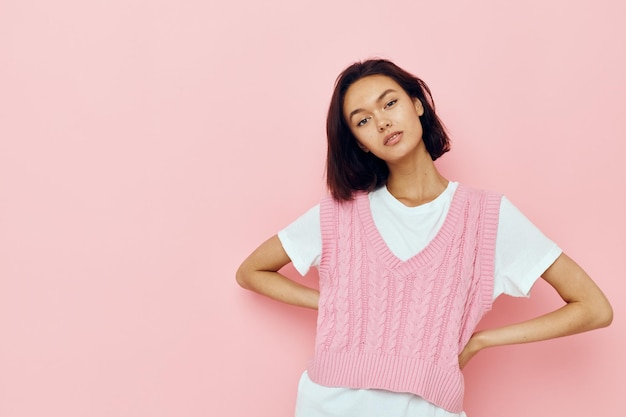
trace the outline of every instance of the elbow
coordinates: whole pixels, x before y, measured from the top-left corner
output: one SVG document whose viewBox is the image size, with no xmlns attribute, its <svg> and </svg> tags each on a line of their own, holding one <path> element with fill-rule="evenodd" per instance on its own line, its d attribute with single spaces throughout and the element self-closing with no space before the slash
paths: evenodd
<svg viewBox="0 0 626 417">
<path fill-rule="evenodd" d="M 237 270 L 235 276 L 237 284 L 241 287 L 245 289 L 250 289 L 249 281 L 247 278 L 248 276 L 247 271 L 245 267 L 245 264 L 242 264 Z"/>
<path fill-rule="evenodd" d="M 613 310 L 611 306 L 607 300 L 606 304 L 602 310 L 598 315 L 598 328 L 608 327 L 612 322 L 613 320 Z"/>
<path fill-rule="evenodd" d="M 590 329 L 597 329 L 607 327 L 612 323 L 613 319 L 613 310 L 608 300 L 604 299 L 602 303 L 589 312 L 589 325 Z"/>
</svg>

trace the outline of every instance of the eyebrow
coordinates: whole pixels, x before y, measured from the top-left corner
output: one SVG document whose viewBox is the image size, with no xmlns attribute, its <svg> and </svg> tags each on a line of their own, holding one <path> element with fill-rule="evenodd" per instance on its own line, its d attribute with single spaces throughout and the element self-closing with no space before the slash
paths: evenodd
<svg viewBox="0 0 626 417">
<path fill-rule="evenodd" d="M 395 92 L 397 91 L 393 89 L 387 89 L 377 98 L 376 102 L 379 102 L 384 99 L 385 96 L 390 93 Z M 362 109 L 360 108 L 353 110 L 349 115 L 348 119 L 351 120 L 354 115 L 365 110 Z"/>
</svg>

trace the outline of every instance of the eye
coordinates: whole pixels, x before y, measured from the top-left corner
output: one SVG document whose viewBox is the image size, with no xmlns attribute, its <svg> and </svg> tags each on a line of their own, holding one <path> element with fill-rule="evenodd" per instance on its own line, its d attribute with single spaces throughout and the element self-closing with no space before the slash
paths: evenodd
<svg viewBox="0 0 626 417">
<path fill-rule="evenodd" d="M 365 118 L 358 121 L 357 125 L 358 127 L 363 126 L 368 122 L 368 118 Z"/>
<path fill-rule="evenodd" d="M 385 105 L 385 108 L 388 108 L 394 106 L 397 102 L 398 100 L 396 99 L 394 100 L 393 100 L 389 102 Z"/>
</svg>

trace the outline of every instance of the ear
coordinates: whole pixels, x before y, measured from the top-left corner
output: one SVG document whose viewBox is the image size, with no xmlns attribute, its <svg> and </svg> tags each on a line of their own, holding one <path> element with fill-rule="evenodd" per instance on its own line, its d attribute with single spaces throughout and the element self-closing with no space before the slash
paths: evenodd
<svg viewBox="0 0 626 417">
<path fill-rule="evenodd" d="M 422 116 L 424 113 L 424 109 L 423 105 L 419 99 L 415 98 L 414 101 L 415 108 L 417 112 L 418 116 Z"/>
</svg>

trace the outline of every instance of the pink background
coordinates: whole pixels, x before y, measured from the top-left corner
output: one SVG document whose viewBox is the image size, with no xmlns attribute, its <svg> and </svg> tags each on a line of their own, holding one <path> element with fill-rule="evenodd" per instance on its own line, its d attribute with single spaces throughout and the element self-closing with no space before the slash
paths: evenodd
<svg viewBox="0 0 626 417">
<path fill-rule="evenodd" d="M 453 150 L 438 163 L 445 176 L 476 186 L 502 191 L 591 274 L 612 300 L 617 318 L 609 329 L 540 344 L 498 348 L 480 354 L 467 368 L 466 409 L 469 416 L 621 416 L 626 374 L 624 330 L 625 183 L 626 101 L 626 3 L 620 0 L 498 1 L 468 2 L 284 1 L 114 0 L 0 0 L 0 416 L 186 416 L 292 416 L 297 381 L 313 348 L 315 312 L 280 305 L 240 289 L 233 280 L 236 267 L 251 250 L 315 203 L 324 192 L 325 114 L 335 77 L 348 63 L 375 55 L 389 58 L 425 79 L 433 91 L 438 108 L 453 137 Z M 529 300 L 500 299 L 486 325 L 525 319 L 559 306 L 557 294 L 540 282 Z M 305 281 L 315 283 L 313 272 Z"/>
</svg>

